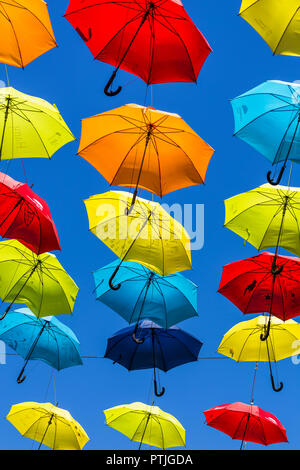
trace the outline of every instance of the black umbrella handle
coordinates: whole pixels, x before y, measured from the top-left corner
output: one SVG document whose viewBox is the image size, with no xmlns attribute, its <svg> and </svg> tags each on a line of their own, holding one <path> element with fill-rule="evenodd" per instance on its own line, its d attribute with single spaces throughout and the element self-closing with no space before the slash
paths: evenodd
<svg viewBox="0 0 300 470">
<path fill-rule="evenodd" d="M 261 341 L 266 341 L 268 338 L 270 334 L 271 321 L 271 317 L 270 315 L 267 327 L 265 329 L 264 333 L 261 333 L 260 338 Z"/>
<path fill-rule="evenodd" d="M 271 172 L 270 170 L 267 174 L 267 179 L 270 185 L 271 184 L 272 186 L 276 186 L 280 184 L 282 177 L 286 167 L 286 165 L 284 164 L 281 169 L 277 179 L 275 181 L 271 176 Z"/>
<path fill-rule="evenodd" d="M 106 96 L 111 97 L 118 95 L 121 92 L 122 88 L 120 85 L 115 91 L 109 90 L 110 87 L 114 81 L 116 77 L 117 70 L 115 70 L 112 74 L 106 85 L 104 89 L 104 92 Z"/>
<path fill-rule="evenodd" d="M 280 392 L 283 388 L 283 382 L 280 382 L 279 387 L 277 387 L 276 388 L 275 383 L 272 373 L 270 376 L 273 390 L 276 392 Z"/>
<path fill-rule="evenodd" d="M 120 268 L 120 263 L 116 268 L 109 280 L 109 286 L 112 290 L 116 290 L 115 291 L 120 289 L 121 285 L 122 284 L 113 285 L 113 283 L 112 283 Z"/>
<path fill-rule="evenodd" d="M 165 387 L 162 387 L 162 388 L 161 392 L 158 392 L 157 381 L 155 376 L 154 379 L 154 391 L 156 396 L 158 397 L 162 397 L 165 393 Z"/>
<path fill-rule="evenodd" d="M 25 366 L 24 366 L 19 375 L 17 379 L 17 383 L 20 384 L 24 382 L 26 378 L 25 374 L 22 378 L 22 374 L 23 375 L 25 368 Z"/>
</svg>

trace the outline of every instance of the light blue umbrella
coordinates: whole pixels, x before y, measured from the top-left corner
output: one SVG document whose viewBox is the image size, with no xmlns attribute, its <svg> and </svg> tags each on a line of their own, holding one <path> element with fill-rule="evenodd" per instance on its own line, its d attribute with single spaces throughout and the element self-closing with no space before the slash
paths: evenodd
<svg viewBox="0 0 300 470">
<path fill-rule="evenodd" d="M 149 319 L 156 323 L 162 327 L 167 328 L 191 317 L 197 316 L 197 286 L 182 275 L 177 273 L 163 277 L 151 271 L 145 267 L 137 263 L 131 262 L 123 262 L 118 272 L 115 282 L 122 284 L 118 291 L 109 288 L 109 280 L 117 265 L 120 265 L 118 260 L 98 270 L 94 274 L 94 279 L 96 287 L 96 298 L 111 308 L 123 317 L 129 324 L 136 323 L 136 329 L 140 320 Z"/>
<path fill-rule="evenodd" d="M 4 319 L 0 322 L 0 339 L 17 352 L 25 361 L 24 366 L 17 379 L 18 383 L 22 383 L 26 377 L 22 375 L 29 360 L 40 360 L 44 362 L 58 370 L 82 364 L 79 347 L 79 342 L 73 331 L 54 317 L 45 317 L 38 319 L 28 308 L 23 308 L 14 311 L 8 312 Z"/>
<path fill-rule="evenodd" d="M 279 184 L 286 166 L 288 159 L 300 163 L 300 84 L 272 80 L 267 81 L 234 99 L 231 102 L 233 108 L 235 123 L 235 135 L 246 142 L 253 147 L 270 161 L 273 165 L 283 161 L 283 165 L 275 182 L 271 177 L 271 172 L 269 171 L 267 176 L 269 183 L 275 185 Z"/>
</svg>

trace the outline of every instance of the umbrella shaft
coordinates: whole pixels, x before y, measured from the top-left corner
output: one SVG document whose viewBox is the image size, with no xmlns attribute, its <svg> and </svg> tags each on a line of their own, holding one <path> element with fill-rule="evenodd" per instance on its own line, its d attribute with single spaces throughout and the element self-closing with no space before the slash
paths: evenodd
<svg viewBox="0 0 300 470">
<path fill-rule="evenodd" d="M 4 124 L 2 134 L 0 150 L 0 161 L 2 158 L 2 153 L 4 141 L 5 134 L 7 122 L 9 110 L 10 103 L 11 97 L 7 97 L 6 112 L 5 110 Z"/>
</svg>

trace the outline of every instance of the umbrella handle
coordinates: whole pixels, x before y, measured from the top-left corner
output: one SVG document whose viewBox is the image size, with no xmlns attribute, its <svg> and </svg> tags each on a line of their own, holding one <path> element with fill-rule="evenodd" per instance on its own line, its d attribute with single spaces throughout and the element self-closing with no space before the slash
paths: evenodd
<svg viewBox="0 0 300 470">
<path fill-rule="evenodd" d="M 285 170 L 286 165 L 284 164 L 281 169 L 279 174 L 277 180 L 273 181 L 275 180 L 271 178 L 271 172 L 270 170 L 267 174 L 267 179 L 269 183 L 270 184 L 274 186 L 280 185 L 279 184 L 282 178 L 283 174 Z"/>
<path fill-rule="evenodd" d="M 13 304 L 10 304 L 8 308 L 5 310 L 4 314 L 0 317 L 0 321 L 1 321 L 5 318 L 7 314 L 10 310 Z"/>
<path fill-rule="evenodd" d="M 135 343 L 138 344 L 143 344 L 145 340 L 145 338 L 140 338 L 140 339 L 136 337 L 136 333 L 135 331 L 132 335 L 132 337 Z"/>
<path fill-rule="evenodd" d="M 154 391 L 156 396 L 159 397 L 163 396 L 165 393 L 165 389 L 163 386 L 161 392 L 158 392 L 157 383 L 156 378 L 154 378 Z"/>
<path fill-rule="evenodd" d="M 283 388 L 283 384 L 284 383 L 280 382 L 279 387 L 276 388 L 274 380 L 272 373 L 270 376 L 273 390 L 276 392 L 280 392 Z"/>
<path fill-rule="evenodd" d="M 113 273 L 109 280 L 109 286 L 111 289 L 115 291 L 120 289 L 121 285 L 120 283 L 116 285 L 114 285 L 112 284 L 113 280 L 117 274 L 119 270 L 120 266 L 119 264 Z"/>
<path fill-rule="evenodd" d="M 20 384 L 24 382 L 26 378 L 25 374 L 22 378 L 22 376 L 24 372 L 24 368 L 23 368 L 19 375 L 17 379 L 17 383 Z"/>
<path fill-rule="evenodd" d="M 270 318 L 266 329 L 264 333 L 261 333 L 260 338 L 261 341 L 266 341 L 268 339 L 270 332 L 271 322 Z"/>
<path fill-rule="evenodd" d="M 283 265 L 279 266 L 279 267 L 275 265 L 276 266 L 272 266 L 271 271 L 271 272 L 273 275 L 277 275 L 281 274 L 281 273 L 283 270 Z"/>
<path fill-rule="evenodd" d="M 115 96 L 121 92 L 122 88 L 120 85 L 115 91 L 109 91 L 109 87 L 111 86 L 114 81 L 116 76 L 117 70 L 115 70 L 112 74 L 104 89 L 104 91 L 105 95 L 111 97 Z"/>
</svg>

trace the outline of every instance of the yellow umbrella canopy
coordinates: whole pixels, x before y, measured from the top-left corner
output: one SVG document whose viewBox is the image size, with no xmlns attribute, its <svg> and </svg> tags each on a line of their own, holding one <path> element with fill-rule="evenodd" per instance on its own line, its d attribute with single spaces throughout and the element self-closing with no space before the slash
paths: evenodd
<svg viewBox="0 0 300 470">
<path fill-rule="evenodd" d="M 132 193 L 120 191 L 110 191 L 103 194 L 95 195 L 84 201 L 86 206 L 89 220 L 89 230 L 102 241 L 123 261 L 138 262 L 155 272 L 163 276 L 191 268 L 190 239 L 183 226 L 168 214 L 159 203 L 149 201 L 138 197 L 132 207 Z M 115 277 L 118 267 L 111 280 Z"/>
<path fill-rule="evenodd" d="M 276 391 L 280 391 L 283 386 L 282 382 L 277 390 L 276 389 L 271 367 L 271 362 L 275 362 L 298 354 L 299 349 L 298 346 L 300 339 L 300 324 L 293 320 L 289 320 L 285 322 L 275 317 L 262 315 L 253 319 L 239 323 L 229 330 L 224 336 L 218 348 L 218 352 L 238 362 L 251 361 L 268 361 L 270 369 L 270 375 L 273 388 Z M 268 329 L 268 335 L 265 334 Z"/>
<path fill-rule="evenodd" d="M 300 56 L 300 33 L 299 29 L 300 13 L 300 0 L 243 0 L 240 9 L 239 15 L 249 23 L 266 42 L 275 54 Z"/>
<path fill-rule="evenodd" d="M 259 250 L 277 246 L 277 250 L 275 258 L 276 259 L 279 246 L 295 254 L 300 257 L 300 192 L 299 188 L 295 188 L 283 186 L 273 186 L 266 184 L 247 192 L 237 195 L 225 200 L 225 226 L 243 238 Z"/>
<path fill-rule="evenodd" d="M 71 415 L 68 411 L 57 407 L 49 403 L 23 402 L 12 406 L 10 411 L 6 418 L 23 436 L 41 443 L 39 447 L 43 444 L 55 450 L 81 450 L 89 440 L 85 431 L 81 426 Z"/>
<path fill-rule="evenodd" d="M 0 62 L 24 68 L 29 63 L 47 51 L 57 46 L 50 20 L 46 3 L 42 0 L 6 0 L 0 2 Z"/>
<path fill-rule="evenodd" d="M 55 105 L 52 105 L 43 99 L 25 94 L 11 87 L 0 88 L 0 160 L 18 158 L 50 158 L 59 148 L 75 139 L 67 125 L 63 119 Z"/>
<path fill-rule="evenodd" d="M 163 411 L 159 407 L 151 406 L 138 402 L 133 403 L 117 406 L 103 411 L 106 418 L 106 425 L 110 426 L 125 435 L 133 441 L 140 442 L 140 449 L 142 444 L 147 444 L 164 449 L 171 447 L 185 446 L 185 430 L 179 421 L 173 416 Z"/>
</svg>

